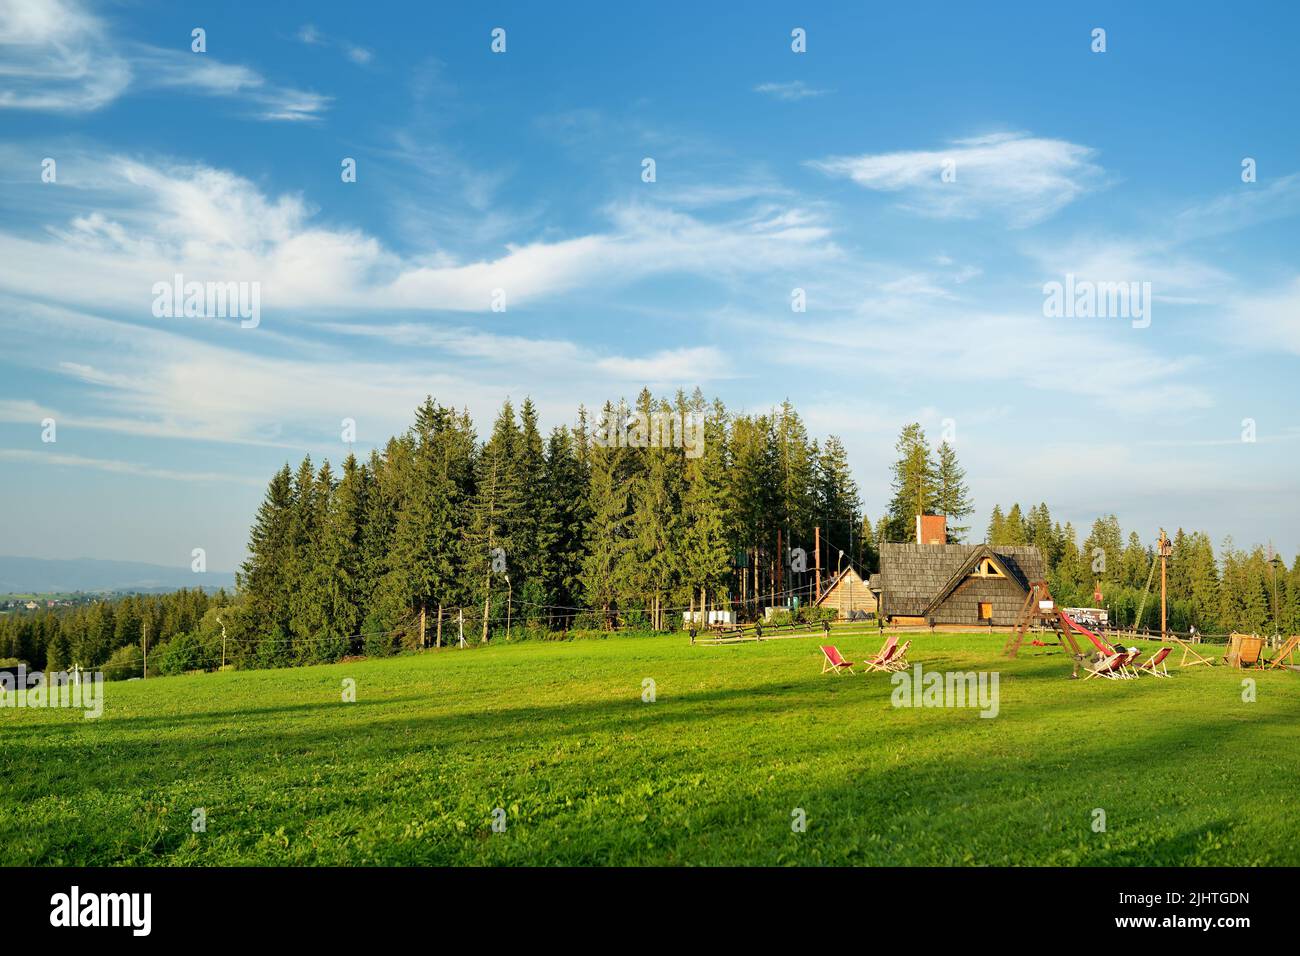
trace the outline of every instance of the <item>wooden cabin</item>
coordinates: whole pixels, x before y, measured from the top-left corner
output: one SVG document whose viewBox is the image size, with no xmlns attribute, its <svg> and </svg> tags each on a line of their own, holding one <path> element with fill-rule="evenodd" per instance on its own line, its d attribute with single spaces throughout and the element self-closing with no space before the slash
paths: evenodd
<svg viewBox="0 0 1300 956">
<path fill-rule="evenodd" d="M 872 576 L 880 596 L 880 614 L 895 624 L 945 624 L 1010 626 L 1015 623 L 1029 592 L 1031 582 L 1045 579 L 1042 556 L 1036 547 L 945 544 L 884 543 L 880 547 L 881 572 Z"/>
<path fill-rule="evenodd" d="M 876 615 L 878 610 L 876 597 L 866 581 L 851 567 L 847 567 L 834 577 L 813 605 L 818 608 L 829 608 L 838 611 L 837 620 L 843 621 Z"/>
</svg>

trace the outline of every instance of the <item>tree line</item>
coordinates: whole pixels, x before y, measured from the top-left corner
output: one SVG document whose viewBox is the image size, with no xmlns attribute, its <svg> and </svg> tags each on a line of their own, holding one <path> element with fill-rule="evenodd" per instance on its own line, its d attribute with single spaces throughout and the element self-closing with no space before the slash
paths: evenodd
<svg viewBox="0 0 1300 956">
<path fill-rule="evenodd" d="M 1149 532 L 1145 539 L 1134 530 L 1125 535 L 1115 514 L 1096 519 L 1080 547 L 1074 525 L 1053 520 L 1046 502 L 1023 511 L 1017 502 L 1005 513 L 995 504 L 985 538 L 992 545 L 1036 545 L 1043 556 L 1053 597 L 1063 606 L 1107 607 L 1113 625 L 1160 629 L 1159 569 L 1155 562 L 1155 532 Z M 1171 536 L 1171 554 L 1167 561 L 1168 626 L 1183 633 L 1194 627 L 1202 633 L 1290 634 L 1300 632 L 1300 555 L 1289 569 L 1281 557 L 1258 545 L 1247 552 L 1237 548 L 1230 536 L 1223 541 L 1218 556 L 1207 533 L 1179 528 Z"/>
<path fill-rule="evenodd" d="M 254 519 L 235 595 L 185 590 L 162 596 L 131 596 L 78 608 L 0 616 L 0 656 L 45 669 L 103 668 L 112 676 L 139 676 L 148 642 L 149 672 L 329 662 L 351 654 L 384 655 L 406 648 L 623 628 L 649 631 L 681 628 L 686 615 L 725 607 L 742 620 L 757 618 L 767 606 L 809 605 L 819 565 L 824 585 L 846 565 L 866 576 L 879 569 L 879 543 L 912 540 L 917 512 L 947 514 L 949 541 L 966 539 L 972 499 L 951 441 L 931 445 L 919 423 L 903 427 L 895 444 L 890 501 L 874 523 L 864 512 L 843 444 L 835 435 L 816 441 L 789 401 L 765 413 L 735 413 L 698 392 L 657 398 L 644 389 L 634 402 L 608 402 L 594 415 L 579 407 L 574 423 L 541 432 L 533 402 L 505 403 L 482 441 L 466 412 L 425 399 L 410 428 L 361 460 L 349 453 L 339 468 L 305 459 L 274 474 Z M 1178 630 L 1300 631 L 1300 558 L 1291 570 L 1259 548 L 1245 554 L 1227 542 L 1217 558 L 1206 534 L 1176 532 L 1169 567 L 1170 625 Z M 1135 532 L 1125 541 L 1114 515 L 1098 519 L 1080 546 L 1074 526 L 1053 520 L 1045 503 L 1023 512 L 1017 503 L 1005 514 L 995 505 L 985 538 L 991 544 L 1035 544 L 1044 557 L 1054 595 L 1063 606 L 1091 606 L 1098 586 L 1117 625 L 1135 620 L 1154 554 Z M 1158 627 L 1158 585 L 1154 581 L 1141 615 L 1143 626 Z"/>
<path fill-rule="evenodd" d="M 810 597 L 817 560 L 814 528 L 819 528 L 824 576 L 851 562 L 864 569 L 871 560 L 871 523 L 864 519 L 843 443 L 834 435 L 815 441 L 789 401 L 763 414 L 733 413 L 698 392 L 657 398 L 644 389 L 633 403 L 609 401 L 594 415 L 579 407 L 575 422 L 542 434 L 533 402 L 504 403 L 484 441 L 478 438 L 468 413 L 427 399 L 416 409 L 412 427 L 363 459 L 349 453 L 340 466 L 305 459 L 274 474 L 253 521 L 234 597 L 213 597 L 191 617 L 155 622 L 149 668 L 188 661 L 195 667 L 255 667 L 334 661 L 350 654 L 384 655 L 405 648 L 512 637 L 542 637 L 574 630 L 681 628 L 684 614 L 725 607 L 743 618 L 759 615 L 764 606 Z M 0 654 L 43 666 L 100 666 L 112 659 L 142 661 L 142 633 L 133 626 L 101 623 L 115 612 L 106 601 L 90 617 L 26 615 L 0 621 Z M 652 421 L 676 422 L 675 431 L 638 435 Z"/>
</svg>

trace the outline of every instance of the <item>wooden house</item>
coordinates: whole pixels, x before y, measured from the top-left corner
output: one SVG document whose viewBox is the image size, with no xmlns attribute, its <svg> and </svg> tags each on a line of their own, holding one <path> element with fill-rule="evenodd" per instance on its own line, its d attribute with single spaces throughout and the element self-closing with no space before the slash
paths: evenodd
<svg viewBox="0 0 1300 956">
<path fill-rule="evenodd" d="M 881 572 L 871 578 L 879 594 L 880 614 L 893 622 L 903 624 L 991 624 L 1005 627 L 1014 624 L 1023 606 L 1032 582 L 1045 579 L 1042 556 L 1036 547 L 945 544 L 884 543 L 880 549 Z"/>
<path fill-rule="evenodd" d="M 877 613 L 877 597 L 865 580 L 851 567 L 846 567 L 832 579 L 813 605 L 818 608 L 829 608 L 838 611 L 837 619 L 841 621 L 860 618 Z"/>
</svg>

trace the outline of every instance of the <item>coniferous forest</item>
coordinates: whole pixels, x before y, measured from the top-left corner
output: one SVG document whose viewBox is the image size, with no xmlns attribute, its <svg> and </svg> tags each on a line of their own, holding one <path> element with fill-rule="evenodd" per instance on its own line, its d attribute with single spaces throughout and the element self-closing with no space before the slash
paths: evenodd
<svg viewBox="0 0 1300 956">
<path fill-rule="evenodd" d="M 1073 525 L 1053 520 L 1047 506 L 994 508 L 986 533 L 973 533 L 962 523 L 974 510 L 964 471 L 948 441 L 933 447 L 918 423 L 903 427 L 892 455 L 892 496 L 874 523 L 864 512 L 843 444 L 836 436 L 814 439 L 789 401 L 765 414 L 735 414 L 699 393 L 657 399 L 647 389 L 631 404 L 614 402 L 543 434 L 532 402 L 504 403 L 485 439 L 478 436 L 467 412 L 426 399 L 415 412 L 412 428 L 366 458 L 285 466 L 272 477 L 253 521 L 235 595 L 192 589 L 161 596 L 125 596 L 77 608 L 0 617 L 0 657 L 47 669 L 98 668 L 118 678 L 148 673 L 176 673 L 197 668 L 281 666 L 501 639 L 534 639 L 613 630 L 656 631 L 683 628 L 683 613 L 726 608 L 743 622 L 774 604 L 807 615 L 819 557 L 824 582 L 848 564 L 865 576 L 878 568 L 878 541 L 909 541 L 917 512 L 948 514 L 950 540 L 1037 545 L 1044 557 L 1053 594 L 1064 606 L 1094 606 L 1098 590 L 1114 624 L 1158 627 L 1158 580 L 1150 591 L 1154 528 L 1124 535 L 1114 515 L 1097 518 L 1082 544 Z M 1168 583 L 1171 628 L 1285 634 L 1300 630 L 1300 559 L 1290 568 L 1262 547 L 1240 552 L 1228 538 L 1217 556 L 1206 533 L 1175 531 Z M 637 428 L 647 422 L 674 422 L 678 430 Z"/>
</svg>

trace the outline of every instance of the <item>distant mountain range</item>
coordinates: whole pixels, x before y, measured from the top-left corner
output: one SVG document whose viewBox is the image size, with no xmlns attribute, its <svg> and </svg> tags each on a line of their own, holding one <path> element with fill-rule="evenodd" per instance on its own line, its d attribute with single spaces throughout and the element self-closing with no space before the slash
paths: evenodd
<svg viewBox="0 0 1300 956">
<path fill-rule="evenodd" d="M 52 560 L 0 555 L 0 594 L 19 593 L 99 592 L 112 591 L 155 592 L 197 587 L 208 589 L 234 588 L 234 574 L 227 572 L 194 573 L 189 567 L 170 567 L 138 562 L 82 558 Z"/>
</svg>

